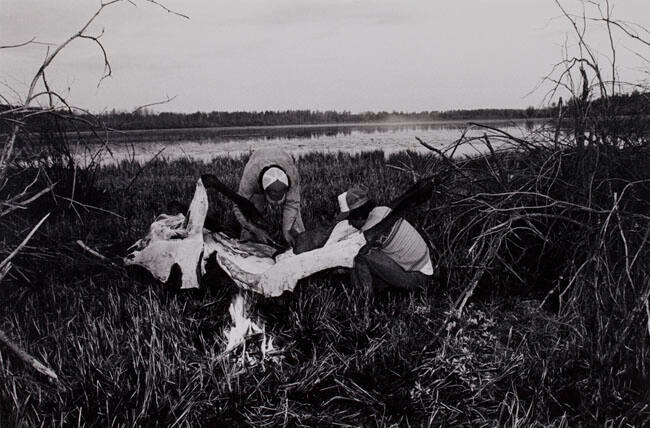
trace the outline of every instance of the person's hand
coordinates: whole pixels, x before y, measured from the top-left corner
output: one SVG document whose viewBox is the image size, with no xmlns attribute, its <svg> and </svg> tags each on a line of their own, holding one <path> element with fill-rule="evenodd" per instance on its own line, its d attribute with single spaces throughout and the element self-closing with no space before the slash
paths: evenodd
<svg viewBox="0 0 650 428">
<path fill-rule="evenodd" d="M 285 240 L 292 249 L 295 245 L 296 240 L 290 231 L 291 230 L 287 230 L 283 231 L 283 236 Z"/>
<path fill-rule="evenodd" d="M 255 236 L 255 240 L 258 242 L 265 244 L 273 244 L 273 240 L 268 232 L 261 228 L 254 226 L 253 226 L 250 231 Z"/>
</svg>

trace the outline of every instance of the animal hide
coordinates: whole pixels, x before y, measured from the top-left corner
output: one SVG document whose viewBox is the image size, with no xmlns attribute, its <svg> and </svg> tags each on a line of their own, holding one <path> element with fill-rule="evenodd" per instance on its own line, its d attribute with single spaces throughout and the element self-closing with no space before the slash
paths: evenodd
<svg viewBox="0 0 650 428">
<path fill-rule="evenodd" d="M 168 280 L 173 266 L 178 266 L 182 275 L 181 288 L 199 288 L 199 274 L 204 274 L 207 260 L 214 255 L 218 264 L 233 280 L 239 287 L 267 296 L 278 296 L 285 291 L 292 291 L 299 280 L 323 270 L 338 267 L 352 267 L 354 258 L 366 243 L 365 237 L 345 221 L 338 224 L 327 243 L 322 247 L 296 255 L 290 250 L 275 256 L 276 248 L 262 244 L 241 242 L 222 233 L 213 233 L 202 227 L 208 208 L 208 198 L 203 182 L 199 178 L 187 218 L 182 214 L 171 216 L 164 214 L 158 217 L 151 226 L 146 237 L 136 242 L 130 249 L 131 253 L 126 256 L 124 264 L 142 266 L 163 283 Z"/>
<path fill-rule="evenodd" d="M 144 267 L 157 279 L 162 282 L 166 282 L 169 278 L 173 265 L 178 266 L 182 273 L 181 288 L 198 288 L 197 265 L 203 251 L 203 224 L 208 208 L 208 197 L 203 183 L 198 180 L 194 196 L 187 217 L 182 214 L 172 216 L 164 214 L 160 215 L 150 227 L 148 234 L 129 248 L 130 253 L 124 259 L 125 265 L 138 265 Z"/>
</svg>

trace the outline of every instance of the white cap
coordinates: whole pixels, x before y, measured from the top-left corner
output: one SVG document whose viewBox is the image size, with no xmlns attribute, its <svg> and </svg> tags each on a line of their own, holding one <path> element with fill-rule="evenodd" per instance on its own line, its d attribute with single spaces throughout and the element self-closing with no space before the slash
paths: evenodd
<svg viewBox="0 0 650 428">
<path fill-rule="evenodd" d="M 343 194 L 338 195 L 338 201 L 341 214 L 342 213 L 346 213 L 350 211 L 350 209 L 347 203 L 347 192 L 341 193 Z"/>
<path fill-rule="evenodd" d="M 277 167 L 272 167 L 265 171 L 262 177 L 262 186 L 265 191 L 272 183 L 279 181 L 288 187 L 289 182 L 288 178 L 285 172 L 281 169 Z"/>
</svg>

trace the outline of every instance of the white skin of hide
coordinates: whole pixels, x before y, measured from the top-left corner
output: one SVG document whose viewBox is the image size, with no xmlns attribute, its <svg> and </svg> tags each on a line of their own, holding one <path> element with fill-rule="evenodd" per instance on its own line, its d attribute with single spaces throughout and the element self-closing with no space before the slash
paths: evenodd
<svg viewBox="0 0 650 428">
<path fill-rule="evenodd" d="M 208 209 L 208 200 L 206 191 L 200 178 L 188 213 L 187 225 L 184 226 L 185 217 L 181 214 L 176 216 L 160 215 L 151 226 L 148 235 L 131 246 L 132 251 L 125 259 L 125 264 L 142 266 L 160 281 L 167 282 L 173 265 L 178 265 L 182 273 L 182 288 L 197 288 L 199 284 L 197 273 L 199 263 L 203 274 L 206 262 L 212 254 L 216 254 L 217 262 L 239 287 L 270 297 L 278 296 L 287 290 L 292 291 L 299 280 L 323 270 L 338 267 L 352 267 L 354 258 L 366 243 L 364 236 L 345 221 L 338 223 L 324 247 L 296 255 L 290 250 L 273 258 L 274 248 L 262 244 L 244 243 L 220 233 L 212 233 L 203 230 L 202 226 Z"/>
</svg>

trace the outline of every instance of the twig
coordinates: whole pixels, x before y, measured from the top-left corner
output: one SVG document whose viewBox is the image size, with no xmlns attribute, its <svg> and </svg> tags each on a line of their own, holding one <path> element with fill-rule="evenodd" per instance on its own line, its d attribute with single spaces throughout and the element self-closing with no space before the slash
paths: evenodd
<svg viewBox="0 0 650 428">
<path fill-rule="evenodd" d="M 9 264 L 12 259 L 18 254 L 31 238 L 46 219 L 50 216 L 50 212 L 43 217 L 16 249 L 0 263 L 0 272 L 4 271 L 5 267 Z"/>
<path fill-rule="evenodd" d="M 465 306 L 467 302 L 472 295 L 488 266 L 488 264 L 494 256 L 495 251 L 493 251 L 492 256 L 483 264 L 480 267 L 475 273 L 472 278 L 469 285 L 460 297 L 455 301 L 454 307 L 456 315 L 460 317 Z"/>
<path fill-rule="evenodd" d="M 139 168 L 139 169 L 129 182 L 127 186 L 121 191 L 126 192 L 127 192 L 135 181 L 139 176 L 146 168 L 148 166 L 167 148 L 165 147 L 164 147 L 158 151 L 147 163 Z"/>
<path fill-rule="evenodd" d="M 474 122 L 469 122 L 469 125 L 475 126 L 492 130 L 501 134 L 505 136 L 509 139 L 518 143 L 519 143 L 525 147 L 529 147 L 530 143 L 520 138 L 516 137 L 509 133 L 501 129 L 487 125 Z"/>
<path fill-rule="evenodd" d="M 103 29 L 102 32 L 97 36 L 92 36 L 81 34 L 78 36 L 81 38 L 91 40 L 95 42 L 98 46 L 102 53 L 104 61 L 104 74 L 98 82 L 97 87 L 99 87 L 102 81 L 106 78 L 110 77 L 112 74 L 112 69 L 108 57 L 107 53 L 103 45 L 99 39 L 105 34 Z"/>
<path fill-rule="evenodd" d="M 155 0 L 145 0 L 147 1 L 158 6 L 169 13 L 171 13 L 178 16 L 186 19 L 190 19 L 190 17 L 188 16 L 175 11 L 168 8 L 162 4 Z"/>
<path fill-rule="evenodd" d="M 21 201 L 15 201 L 16 197 L 15 197 L 8 201 L 1 203 L 6 204 L 12 206 L 4 211 L 0 211 L 0 218 L 18 209 L 25 209 L 27 205 L 39 198 L 46 193 L 52 190 L 57 183 L 53 183 L 53 184 L 43 189 L 33 196 L 25 200 Z"/>
<path fill-rule="evenodd" d="M 108 214 L 115 216 L 121 219 L 125 219 L 126 218 L 112 211 L 94 206 L 85 204 L 67 197 L 59 196 L 61 195 L 56 195 L 56 197 L 73 203 L 79 205 L 87 210 L 95 210 L 107 213 Z"/>
<path fill-rule="evenodd" d="M 463 169 L 458 166 L 454 161 L 452 161 L 450 156 L 448 156 L 442 151 L 425 142 L 418 137 L 415 137 L 416 139 L 421 145 L 437 154 L 442 158 L 443 162 L 449 166 L 452 169 L 460 174 L 465 178 L 470 179 L 470 178 Z"/>
<path fill-rule="evenodd" d="M 12 263 L 10 262 L 9 262 L 1 269 L 0 270 L 0 282 L 2 281 L 12 267 Z"/>
<path fill-rule="evenodd" d="M 22 361 L 40 373 L 48 377 L 53 381 L 57 381 L 58 377 L 55 372 L 41 363 L 32 356 L 26 352 L 21 349 L 7 337 L 4 331 L 0 330 L 0 341 Z"/>
<path fill-rule="evenodd" d="M 165 104 L 169 103 L 174 100 L 176 96 L 171 97 L 171 99 L 168 95 L 166 98 L 168 99 L 160 101 L 159 101 L 146 104 L 136 107 L 131 113 L 135 113 L 143 109 L 153 106 Z"/>
<path fill-rule="evenodd" d="M 108 258 L 95 250 L 87 246 L 83 241 L 77 239 L 76 243 L 83 249 L 94 256 L 102 260 L 107 262 L 112 265 L 116 267 L 120 267 Z"/>
<path fill-rule="evenodd" d="M 35 41 L 36 37 L 34 37 L 29 40 L 24 42 L 13 45 L 6 45 L 0 46 L 0 49 L 6 49 L 22 47 L 32 43 Z"/>
<path fill-rule="evenodd" d="M 0 155 L 0 184 L 4 182 L 9 163 L 13 153 L 14 146 L 16 139 L 20 126 L 17 124 L 13 127 L 11 135 L 8 138 L 3 147 L 2 153 Z"/>
<path fill-rule="evenodd" d="M 460 317 L 464 308 L 477 286 L 488 267 L 495 257 L 498 250 L 501 245 L 502 236 L 491 242 L 491 246 L 488 250 L 481 264 L 478 269 L 474 274 L 468 286 L 462 294 L 458 298 L 453 305 L 452 309 L 446 319 L 442 324 L 438 332 L 439 336 L 446 327 L 449 320 L 452 316 Z M 472 259 L 477 260 L 480 254 L 477 252 Z M 475 246 L 481 238 L 479 237 L 474 244 Z"/>
<path fill-rule="evenodd" d="M 650 336 L 650 299 L 648 299 L 646 298 L 645 304 L 647 316 L 647 321 L 648 333 Z"/>
<path fill-rule="evenodd" d="M 31 44 L 43 45 L 48 46 L 53 46 L 53 44 L 52 43 L 42 42 L 36 41 L 36 37 L 34 37 L 29 40 L 24 42 L 12 45 L 4 45 L 0 46 L 0 49 L 9 49 L 22 47 Z"/>
<path fill-rule="evenodd" d="M 56 373 L 41 363 L 33 357 L 21 349 L 8 338 L 4 332 L 5 331 L 0 330 L 0 342 L 2 343 L 22 360 L 26 364 L 31 366 L 38 372 L 47 376 L 54 381 L 58 380 Z M 16 249 L 0 263 L 0 281 L 3 279 L 11 268 L 11 260 L 18 254 L 31 238 L 41 225 L 48 217 L 49 212 L 32 230 Z"/>
</svg>

